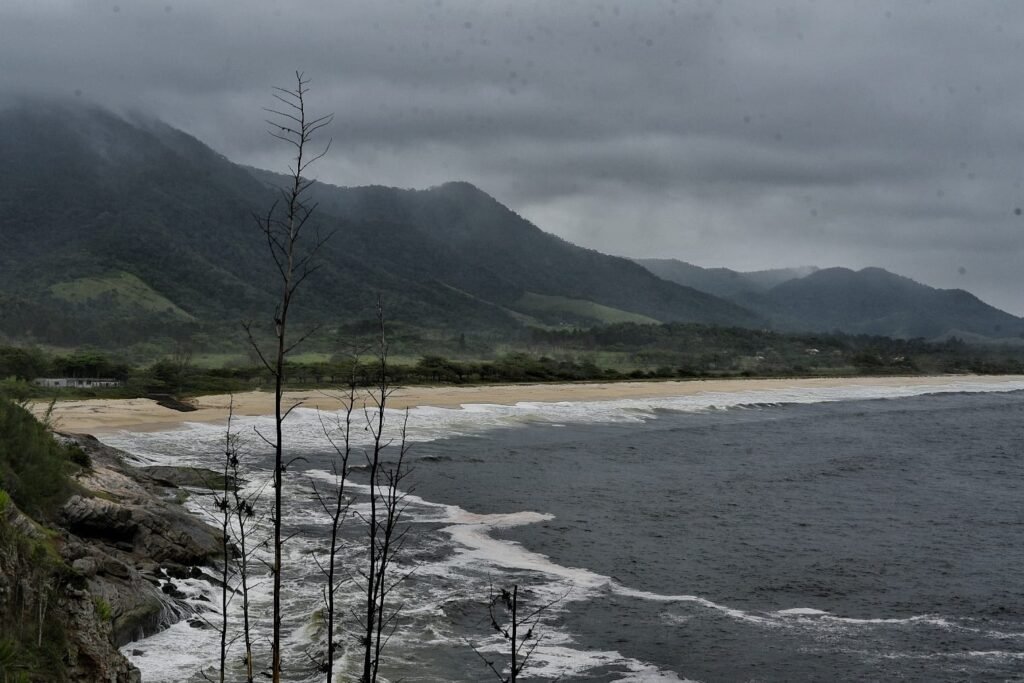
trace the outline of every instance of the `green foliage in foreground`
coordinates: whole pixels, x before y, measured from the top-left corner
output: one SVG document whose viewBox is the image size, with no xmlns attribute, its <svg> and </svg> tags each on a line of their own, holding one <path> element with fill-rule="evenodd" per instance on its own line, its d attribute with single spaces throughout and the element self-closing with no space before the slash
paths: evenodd
<svg viewBox="0 0 1024 683">
<path fill-rule="evenodd" d="M 67 649 L 67 634 L 62 615 L 57 607 L 60 593 L 71 578 L 70 572 L 60 559 L 44 530 L 35 538 L 10 524 L 9 515 L 14 512 L 8 494 L 0 489 L 0 573 L 9 577 L 9 590 L 0 596 L 0 680 L 29 683 L 56 683 L 66 680 L 64 659 Z"/>
<path fill-rule="evenodd" d="M 58 443 L 42 424 L 25 409 L 0 396 L 0 485 L 20 509 L 36 519 L 52 519 L 60 506 L 75 490 L 69 475 L 76 466 L 74 462 L 88 463 L 80 449 Z"/>
<path fill-rule="evenodd" d="M 28 683 L 58 683 L 66 680 L 67 618 L 60 606 L 70 584 L 81 589 L 80 581 L 62 560 L 54 544 L 55 534 L 45 523 L 55 517 L 60 506 L 75 489 L 69 472 L 89 464 L 88 455 L 75 445 L 63 445 L 23 407 L 0 396 L 0 575 L 6 578 L 5 590 L 0 591 L 0 681 L 22 681 Z"/>
</svg>

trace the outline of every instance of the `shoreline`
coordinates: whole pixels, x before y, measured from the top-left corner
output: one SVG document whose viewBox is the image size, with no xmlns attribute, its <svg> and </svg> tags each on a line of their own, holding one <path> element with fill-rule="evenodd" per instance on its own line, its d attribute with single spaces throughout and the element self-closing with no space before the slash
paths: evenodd
<svg viewBox="0 0 1024 683">
<path fill-rule="evenodd" d="M 661 398 L 709 393 L 729 393 L 776 389 L 827 388 L 854 386 L 936 386 L 967 382 L 999 383 L 1024 381 L 1024 375 L 935 375 L 920 376 L 764 379 L 701 379 L 677 381 L 628 381 L 597 383 L 480 385 L 470 386 L 422 386 L 400 387 L 389 399 L 389 407 L 398 409 L 420 407 L 458 408 L 464 405 L 483 404 L 512 405 L 522 402 L 552 403 Z M 197 410 L 182 412 L 160 406 L 153 399 L 86 399 L 57 401 L 51 416 L 58 430 L 95 434 L 122 430 L 139 431 L 159 431 L 174 428 L 186 422 L 218 423 L 226 421 L 232 397 L 227 394 L 201 396 L 190 401 Z M 284 398 L 286 407 L 300 402 L 303 407 L 335 412 L 342 405 L 337 393 L 326 390 L 285 391 Z M 257 416 L 273 414 L 273 392 L 250 391 L 234 395 L 234 413 L 240 416 Z M 28 407 L 39 417 L 47 410 L 48 402 L 34 401 Z"/>
</svg>

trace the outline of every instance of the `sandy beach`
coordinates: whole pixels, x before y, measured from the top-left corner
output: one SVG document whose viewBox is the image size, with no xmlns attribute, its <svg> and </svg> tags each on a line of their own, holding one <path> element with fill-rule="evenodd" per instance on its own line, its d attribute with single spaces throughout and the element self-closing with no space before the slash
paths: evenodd
<svg viewBox="0 0 1024 683">
<path fill-rule="evenodd" d="M 941 376 L 779 379 L 745 379 L 600 383 L 498 385 L 458 387 L 439 387 L 417 386 L 397 389 L 388 404 L 395 408 L 422 406 L 453 407 L 470 404 L 492 404 L 511 405 L 520 402 L 553 402 L 656 398 L 691 395 L 708 392 L 730 392 L 796 388 L 855 386 L 923 386 L 967 382 L 999 383 L 1024 380 L 1024 376 L 949 375 Z M 61 401 L 56 404 L 53 414 L 56 427 L 64 431 L 93 434 L 121 430 L 164 430 L 184 422 L 222 422 L 226 420 L 232 397 L 228 395 L 209 395 L 190 400 L 197 410 L 182 412 L 163 407 L 149 399 L 98 399 Z M 335 412 L 342 404 L 338 396 L 329 391 L 294 391 L 285 393 L 285 406 L 299 403 L 305 407 Z M 273 413 L 273 393 L 252 391 L 233 395 L 234 409 L 237 415 L 267 415 Z M 40 416 L 48 405 L 38 401 L 30 407 Z"/>
</svg>

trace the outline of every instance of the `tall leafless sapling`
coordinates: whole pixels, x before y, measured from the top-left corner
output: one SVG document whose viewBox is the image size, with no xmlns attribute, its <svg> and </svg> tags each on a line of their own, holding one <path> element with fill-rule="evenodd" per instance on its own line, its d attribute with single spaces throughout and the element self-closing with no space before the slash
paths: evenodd
<svg viewBox="0 0 1024 683">
<path fill-rule="evenodd" d="M 503 588 L 489 596 L 488 607 L 489 625 L 500 637 L 507 648 L 508 662 L 499 664 L 492 658 L 487 657 L 479 648 L 471 643 L 469 645 L 501 683 L 516 683 L 526 667 L 530 658 L 542 640 L 536 631 L 543 613 L 567 596 L 563 595 L 528 612 L 523 612 L 520 603 L 518 585 L 513 585 L 512 590 Z M 500 616 L 497 610 L 504 610 L 508 616 Z"/>
<path fill-rule="evenodd" d="M 388 401 L 394 390 L 388 371 L 388 348 L 382 302 L 378 299 L 377 312 L 379 331 L 375 383 L 368 395 L 374 409 L 364 408 L 364 415 L 372 440 L 366 454 L 369 477 L 369 513 L 363 520 L 367 526 L 366 550 L 367 556 L 365 569 L 360 571 L 365 597 L 362 626 L 363 668 L 360 683 L 377 683 L 383 649 L 397 626 L 396 620 L 401 611 L 401 605 L 391 604 L 392 593 L 409 574 L 395 574 L 393 565 L 403 549 L 408 528 L 399 524 L 405 511 L 407 491 L 402 491 L 402 483 L 409 473 L 405 460 L 408 450 L 407 432 L 408 414 L 407 410 L 401 427 L 397 458 L 387 464 L 382 457 L 393 441 L 386 436 Z"/>
<path fill-rule="evenodd" d="M 230 532 L 234 546 L 225 547 L 226 559 L 228 552 L 233 560 L 233 571 L 236 581 L 231 589 L 232 599 L 240 593 L 242 601 L 242 616 L 243 620 L 241 636 L 244 648 L 245 682 L 250 683 L 254 682 L 254 669 L 250 593 L 251 588 L 250 561 L 261 544 L 253 545 L 251 537 L 252 528 L 260 522 L 255 510 L 264 488 L 246 492 L 243 488 L 240 435 L 231 431 L 234 413 L 234 402 L 232 397 L 229 409 L 225 440 L 225 453 L 223 502 L 216 502 L 225 514 L 225 530 Z M 221 664 L 222 677 L 225 667 L 225 657 L 222 651 Z M 223 607 L 225 618 L 223 625 L 226 631 L 226 603 Z M 227 586 L 227 573 L 223 582 Z"/>
<path fill-rule="evenodd" d="M 231 505 L 235 517 L 233 533 L 238 546 L 236 565 L 238 580 L 236 592 L 240 589 L 242 601 L 244 660 L 246 674 L 245 683 L 254 683 L 254 671 L 252 629 L 250 614 L 250 589 L 252 588 L 250 574 L 250 559 L 257 549 L 250 542 L 250 531 L 259 522 L 254 509 L 263 492 L 262 488 L 254 492 L 244 492 L 242 488 L 240 451 L 237 438 L 231 443 L 229 462 Z"/>
<path fill-rule="evenodd" d="M 255 515 L 255 506 L 263 492 L 262 487 L 254 492 L 247 492 L 242 489 L 240 433 L 232 431 L 234 419 L 234 396 L 230 399 L 223 449 L 222 479 L 218 487 L 209 482 L 214 492 L 214 504 L 219 512 L 223 561 L 220 579 L 221 590 L 220 623 L 204 622 L 220 634 L 220 646 L 218 674 L 220 683 L 224 683 L 227 675 L 227 653 L 229 648 L 240 636 L 243 640 L 245 651 L 243 662 L 246 674 L 245 683 L 254 683 L 254 671 L 251 622 L 250 617 L 250 560 L 258 548 L 252 547 L 250 533 L 259 520 Z M 242 597 L 243 633 L 229 638 L 228 607 L 240 591 Z M 205 671 L 200 673 L 205 681 L 214 681 Z"/>
<path fill-rule="evenodd" d="M 237 435 L 232 432 L 232 426 L 234 402 L 232 397 L 229 407 L 227 423 L 225 432 L 222 488 L 214 497 L 214 502 L 220 514 L 222 566 L 220 581 L 221 585 L 221 619 L 218 627 L 220 638 L 219 649 L 219 683 L 225 683 L 228 640 L 228 618 L 230 567 L 232 550 L 231 541 L 231 525 L 232 509 L 229 501 L 231 460 L 237 457 Z"/>
<path fill-rule="evenodd" d="M 333 496 L 325 496 L 313 481 L 312 486 L 318 502 L 331 521 L 330 540 L 326 563 L 316 560 L 325 580 L 323 591 L 325 615 L 327 651 L 324 660 L 319 663 L 320 669 L 326 676 L 327 683 L 333 683 L 334 661 L 337 644 L 335 640 L 335 627 L 338 614 L 336 603 L 337 592 L 342 582 L 338 560 L 341 526 L 348 514 L 349 506 L 345 490 L 349 468 L 349 460 L 352 450 L 352 431 L 358 385 L 358 349 L 352 352 L 352 360 L 345 393 L 342 397 L 342 414 L 335 425 L 334 434 L 321 417 L 321 426 L 325 436 L 331 444 L 337 456 L 333 462 L 336 489 Z"/>
<path fill-rule="evenodd" d="M 326 239 L 317 234 L 310 239 L 307 235 L 316 206 L 309 201 L 309 191 L 314 182 L 306 177 L 309 167 L 326 154 L 330 143 L 318 152 L 311 149 L 315 135 L 332 121 L 333 115 L 314 117 L 307 114 L 305 101 L 309 90 L 309 80 L 297 71 L 295 88 L 275 88 L 276 107 L 267 109 L 271 117 L 268 121 L 270 135 L 290 145 L 295 155 L 287 187 L 281 188 L 281 196 L 266 213 L 255 217 L 279 276 L 280 294 L 273 317 L 274 342 L 266 353 L 258 341 L 251 324 L 244 325 L 250 344 L 273 378 L 275 386 L 275 434 L 271 437 L 259 434 L 274 450 L 273 486 L 274 490 L 273 522 L 272 603 L 271 677 L 274 683 L 281 683 L 281 645 L 282 501 L 283 475 L 288 465 L 284 457 L 283 423 L 298 404 L 284 408 L 283 401 L 286 357 L 313 332 L 308 332 L 293 339 L 289 336 L 288 323 L 294 296 L 301 285 L 317 268 L 313 258 Z"/>
</svg>

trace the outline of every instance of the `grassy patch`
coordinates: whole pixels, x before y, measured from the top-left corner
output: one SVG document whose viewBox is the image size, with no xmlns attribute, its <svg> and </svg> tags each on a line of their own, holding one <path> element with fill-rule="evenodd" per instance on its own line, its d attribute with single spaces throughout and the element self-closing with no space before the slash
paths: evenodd
<svg viewBox="0 0 1024 683">
<path fill-rule="evenodd" d="M 660 321 L 643 315 L 599 304 L 588 300 L 576 299 L 559 296 L 550 296 L 526 292 L 517 302 L 517 306 L 527 311 L 548 317 L 555 315 L 565 315 L 572 322 L 581 318 L 607 324 L 622 323 L 656 324 Z"/>
<path fill-rule="evenodd" d="M 323 352 L 311 351 L 292 353 L 287 358 L 288 362 L 295 363 L 321 363 L 330 361 L 332 354 Z"/>
<path fill-rule="evenodd" d="M 104 598 L 94 595 L 93 600 L 97 615 L 101 621 L 109 622 L 112 618 L 112 609 L 110 604 Z"/>
<path fill-rule="evenodd" d="M 122 271 L 106 274 L 106 275 L 80 278 L 51 285 L 50 290 L 55 297 L 68 302 L 81 304 L 108 303 L 119 309 L 126 310 L 134 309 L 154 313 L 162 313 L 184 321 L 195 321 L 194 317 L 157 292 L 136 276 Z"/>
<path fill-rule="evenodd" d="M 217 369 L 227 367 L 248 365 L 252 364 L 252 360 L 247 354 L 240 352 L 207 352 L 194 354 L 190 362 L 196 367 L 206 369 Z"/>
</svg>

